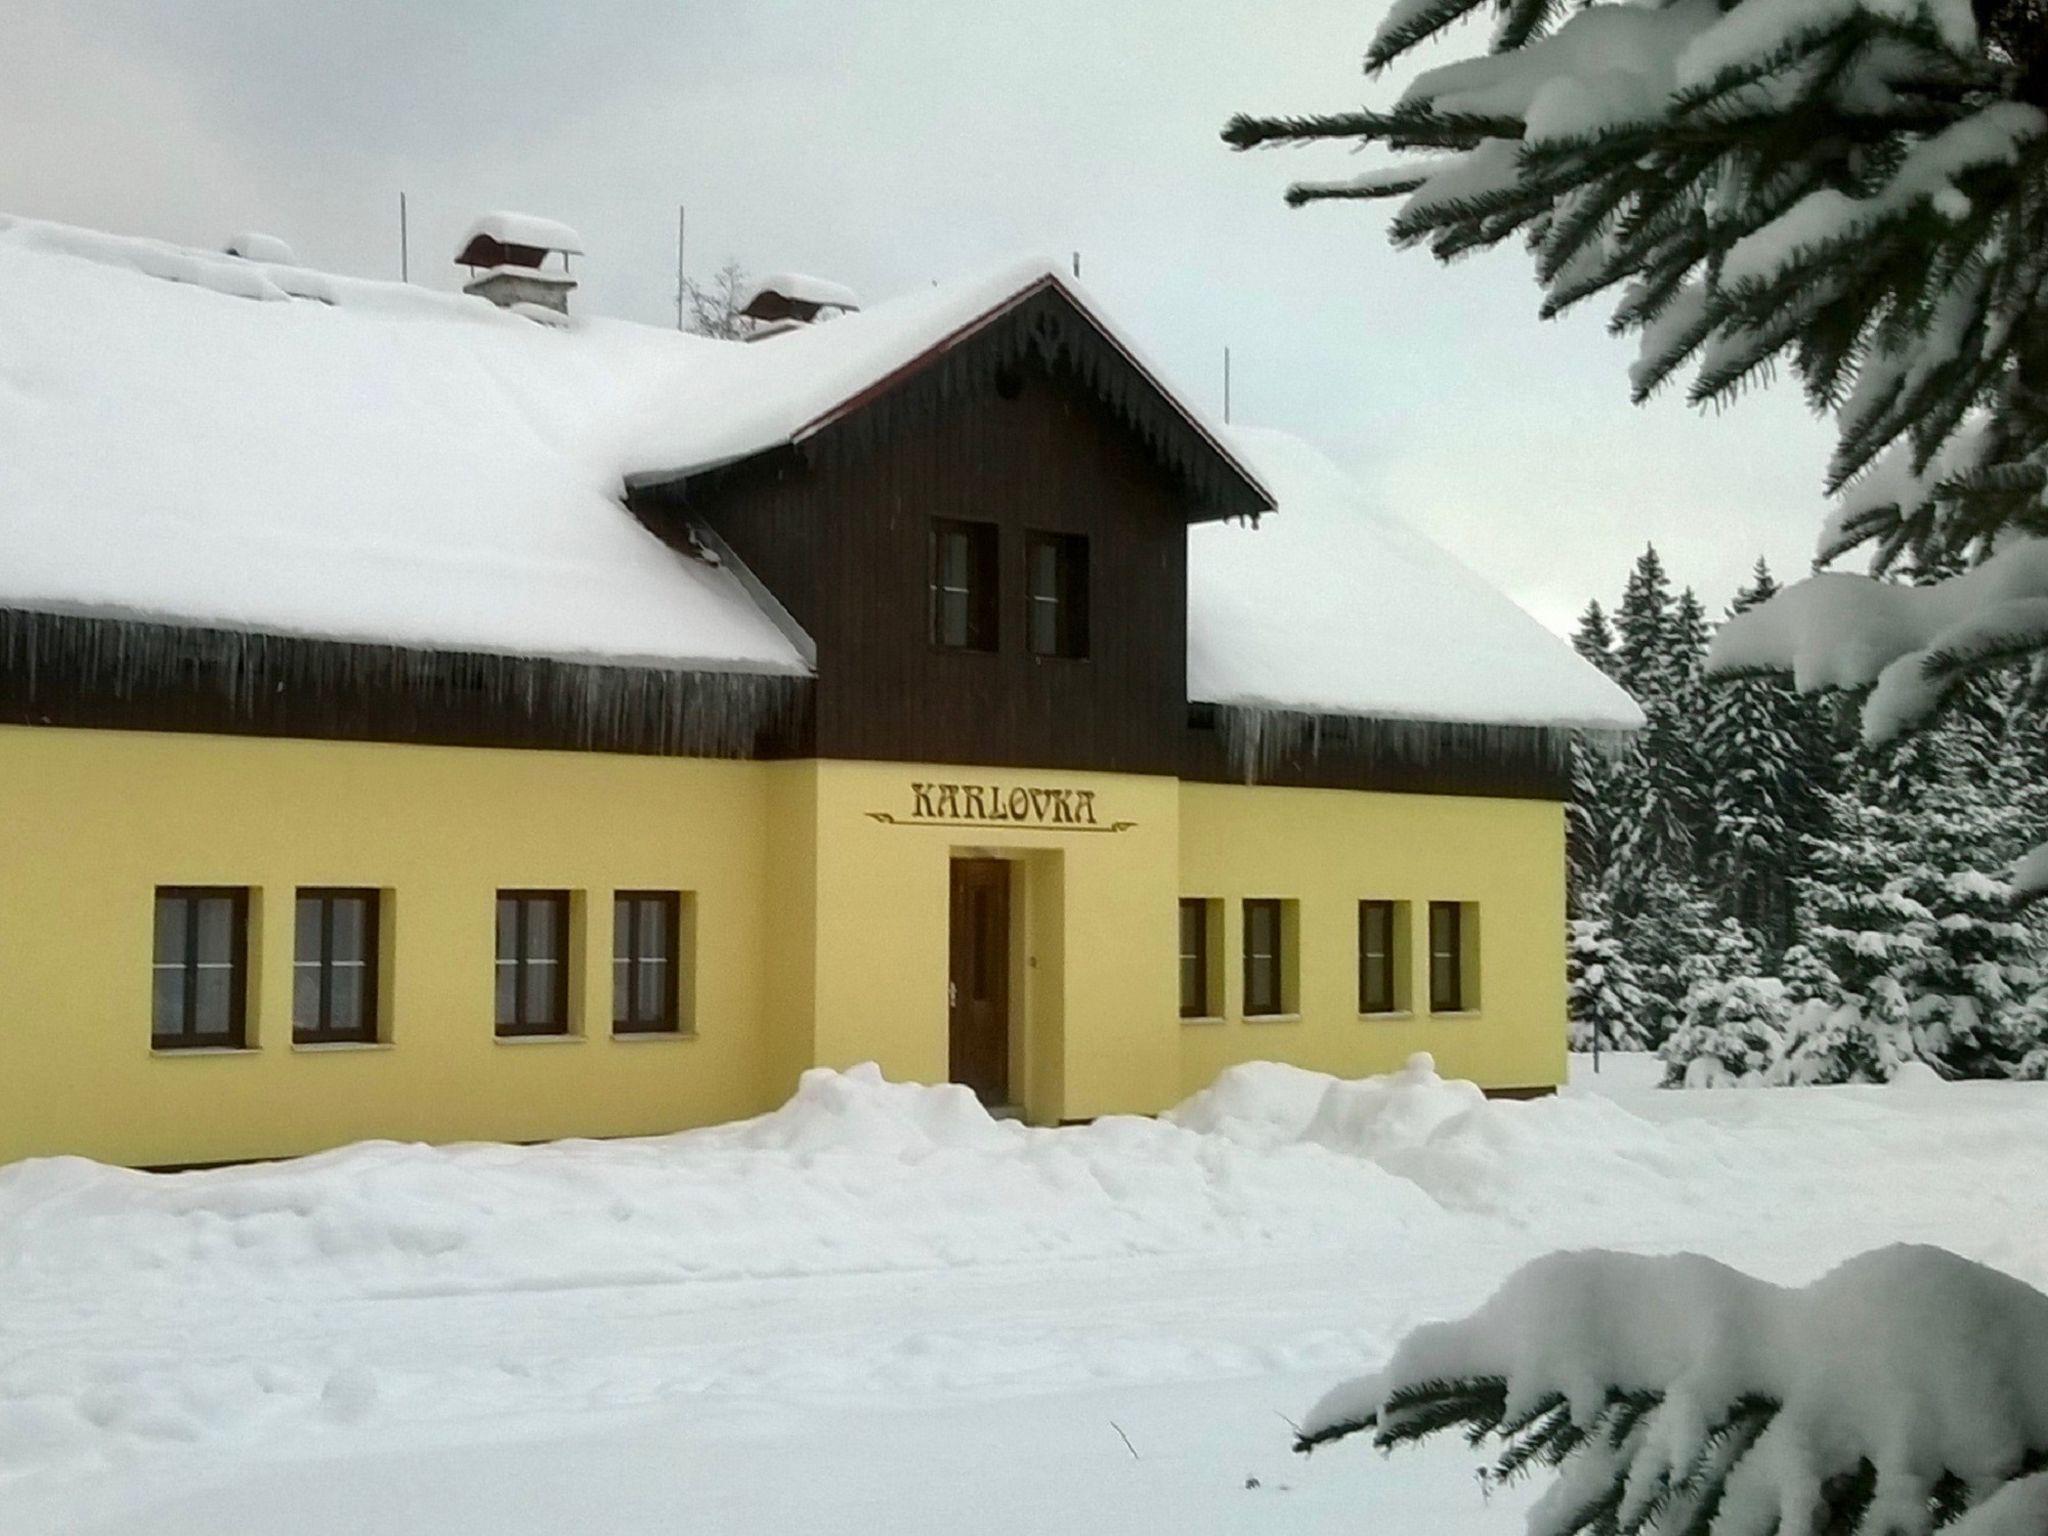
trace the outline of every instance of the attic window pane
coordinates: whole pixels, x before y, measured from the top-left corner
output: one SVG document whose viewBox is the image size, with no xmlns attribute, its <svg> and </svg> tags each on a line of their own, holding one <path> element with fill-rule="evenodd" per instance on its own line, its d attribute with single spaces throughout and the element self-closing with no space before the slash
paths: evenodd
<svg viewBox="0 0 2048 1536">
<path fill-rule="evenodd" d="M 947 649 L 992 650 L 996 649 L 997 530 L 994 524 L 935 519 L 931 525 L 929 574 L 931 643 Z"/>
<path fill-rule="evenodd" d="M 1039 656 L 1081 658 L 1088 654 L 1087 604 L 1087 539 L 1082 536 L 1033 531 L 1026 534 L 1027 641 L 1030 652 Z"/>
</svg>

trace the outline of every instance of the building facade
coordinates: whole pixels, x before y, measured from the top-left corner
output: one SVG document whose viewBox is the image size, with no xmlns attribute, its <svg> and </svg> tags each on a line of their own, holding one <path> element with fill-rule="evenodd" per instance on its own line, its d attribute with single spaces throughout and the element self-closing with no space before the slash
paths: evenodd
<svg viewBox="0 0 2048 1536">
<path fill-rule="evenodd" d="M 1072 286 L 1038 268 L 739 345 L 533 326 L 475 300 L 398 318 L 345 291 L 312 321 L 333 332 L 262 337 L 257 356 L 382 381 L 377 349 L 457 345 L 543 378 L 521 417 L 573 372 L 575 349 L 631 343 L 672 369 L 649 380 L 701 401 L 683 426 L 608 445 L 613 483 L 587 515 L 591 546 L 617 536 L 617 570 L 583 564 L 583 525 L 532 522 L 515 496 L 494 539 L 451 563 L 405 536 L 438 514 L 408 501 L 362 549 L 337 538 L 345 492 L 299 516 L 301 492 L 280 479 L 247 561 L 287 573 L 230 602 L 204 574 L 176 587 L 157 561 L 94 568 L 92 530 L 27 576 L 0 577 L 0 1158 L 71 1152 L 141 1166 L 280 1156 L 366 1138 L 532 1140 L 667 1132 L 773 1108 L 816 1065 L 879 1064 L 889 1076 L 967 1086 L 1035 1124 L 1160 1111 L 1231 1064 L 1263 1057 L 1356 1077 L 1429 1049 L 1445 1071 L 1499 1091 L 1543 1091 L 1564 1075 L 1564 800 L 1574 730 L 1628 730 L 1634 707 L 1568 649 L 1412 537 L 1330 504 L 1333 470 L 1291 440 L 1218 428 L 1167 388 Z M 241 324 L 238 291 L 169 290 L 129 243 L 0 225 L 11 288 L 87 280 L 105 290 L 91 325 Z M 174 419 L 143 433 L 139 469 L 182 511 L 173 539 L 217 526 L 203 424 Z M 0 479 L 0 523 L 47 543 L 26 497 L 44 490 L 61 510 L 84 486 L 54 451 L 40 472 L 54 487 Z M 518 644 L 589 589 L 588 647 Z M 341 478 L 392 429 L 292 451 Z M 645 655 L 629 628 L 645 604 L 680 613 L 676 650 Z M 1459 616 L 1490 661 L 1438 664 Z M 1388 614 L 1450 615 L 1398 644 Z M 318 621 L 318 603 L 356 604 L 366 622 Z M 154 383 L 80 377 L 80 395 Z M 344 327 L 375 324 L 378 348 L 358 348 Z M 423 457 L 412 476 L 433 485 L 448 466 Z M 420 452 L 460 457 L 459 431 Z"/>
</svg>

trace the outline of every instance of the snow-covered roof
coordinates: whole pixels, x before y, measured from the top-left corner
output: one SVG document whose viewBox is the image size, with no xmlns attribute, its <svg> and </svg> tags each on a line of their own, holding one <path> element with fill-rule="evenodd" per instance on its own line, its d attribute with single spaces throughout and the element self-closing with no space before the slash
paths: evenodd
<svg viewBox="0 0 2048 1536">
<path fill-rule="evenodd" d="M 554 331 L 475 299 L 388 283 L 363 282 L 27 221 L 0 222 L 0 606 L 430 647 L 707 670 L 803 673 L 799 654 L 730 573 L 671 551 L 621 505 L 621 477 L 632 456 L 623 426 L 692 374 L 694 361 L 744 349 L 646 327 L 592 321 Z"/>
<path fill-rule="evenodd" d="M 768 275 L 750 284 L 740 297 L 739 308 L 744 312 L 765 295 L 773 295 L 808 306 L 834 307 L 853 312 L 859 308 L 859 302 L 853 290 L 839 283 L 801 273 L 781 272 Z"/>
<path fill-rule="evenodd" d="M 1399 718 L 1629 728 L 1641 717 L 1621 691 L 1493 589 L 1403 525 L 1367 506 L 1353 483 L 1308 446 L 1280 434 L 1224 429 L 1178 395 L 1052 261 L 1034 261 L 917 292 L 827 324 L 744 346 L 604 319 L 533 321 L 478 299 L 0 216 L 0 606 L 416 646 L 699 670 L 804 673 L 801 651 L 731 572 L 675 553 L 622 506 L 625 484 L 667 480 L 809 438 L 933 354 L 1050 287 L 1064 293 L 1262 499 L 1280 507 L 1259 526 L 1198 525 L 1190 531 L 1189 696 L 1208 702 Z"/>
<path fill-rule="evenodd" d="M 1277 498 L 1277 511 L 1257 524 L 1211 523 L 1189 529 L 1188 688 L 1190 700 L 1225 705 L 1387 718 L 1629 731 L 1643 724 L 1642 712 L 1625 691 L 1485 580 L 1404 523 L 1373 505 L 1358 483 L 1311 445 L 1286 433 L 1229 428 L 1229 441 Z"/>
<path fill-rule="evenodd" d="M 1256 490 L 1258 478 L 1231 449 L 1221 426 L 1165 382 L 1165 377 L 1056 261 L 1032 258 L 971 278 L 925 288 L 824 325 L 803 327 L 758 344 L 733 348 L 716 373 L 704 372 L 688 393 L 661 398 L 633 434 L 646 453 L 644 468 L 630 477 L 634 484 L 670 480 L 782 446 L 801 443 L 838 420 L 859 401 L 945 346 L 972 334 L 1047 287 L 1059 289 L 1158 390 L 1196 432 Z"/>
<path fill-rule="evenodd" d="M 481 236 L 503 245 L 527 246 L 553 252 L 581 255 L 585 251 L 580 235 L 567 224 L 538 216 L 508 211 L 483 213 L 470 227 L 462 242 L 464 248 Z"/>
</svg>

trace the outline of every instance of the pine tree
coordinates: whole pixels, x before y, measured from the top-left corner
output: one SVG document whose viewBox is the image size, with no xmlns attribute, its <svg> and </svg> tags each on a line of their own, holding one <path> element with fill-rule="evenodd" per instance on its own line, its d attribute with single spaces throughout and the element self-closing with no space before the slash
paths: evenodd
<svg viewBox="0 0 2048 1536">
<path fill-rule="evenodd" d="M 1611 896 L 1618 936 L 1635 969 L 1645 1005 L 1639 1035 L 1645 1047 L 1658 1048 L 1678 1025 L 1690 981 L 1688 968 L 1714 944 L 1711 909 L 1692 884 L 1664 867 L 1652 866 L 1637 885 L 1626 887 L 1615 881 Z"/>
<path fill-rule="evenodd" d="M 1614 676 L 1640 703 L 1652 696 L 1669 693 L 1668 661 L 1672 652 L 1675 607 L 1666 573 L 1654 546 L 1647 546 L 1632 569 L 1615 615 Z"/>
<path fill-rule="evenodd" d="M 1774 956 L 1794 940 L 1794 880 L 1805 872 L 1804 840 L 1823 831 L 1821 794 L 1826 784 L 1813 782 L 1818 767 L 1828 762 L 1824 721 L 1779 678 L 1752 678 L 1719 683 L 1706 688 L 1699 751 L 1710 798 L 1711 839 L 1705 863 L 1722 912 L 1742 922 Z M 1741 613 L 1779 590 L 1765 562 L 1759 558 L 1750 583 L 1737 594 L 1731 611 Z"/>
<path fill-rule="evenodd" d="M 1580 915 L 1605 881 L 1612 857 L 1615 826 L 1615 766 L 1609 753 L 1580 738 L 1572 743 L 1572 792 L 1567 809 L 1567 908 L 1570 915 Z M 1598 600 L 1590 601 L 1571 640 L 1576 652 L 1611 676 L 1616 666 L 1613 632 Z"/>
<path fill-rule="evenodd" d="M 1651 1043 L 1644 1029 L 1648 1008 L 1632 962 L 1604 913 L 1596 903 L 1591 910 L 1568 923 L 1567 965 L 1571 1049 L 1577 1051 L 1606 1050 L 1643 1050 Z"/>
<path fill-rule="evenodd" d="M 1428 70 L 1390 108 L 1307 118 L 1234 118 L 1223 134 L 1234 147 L 1333 140 L 1384 146 L 1407 159 L 1335 182 L 1297 184 L 1288 200 L 1405 197 L 1390 231 L 1397 244 L 1427 243 L 1441 261 L 1521 237 L 1532 252 L 1547 317 L 1601 294 L 1616 295 L 1612 327 L 1642 336 L 1631 384 L 1640 400 L 1693 364 L 1692 400 L 1725 403 L 1785 361 L 1839 430 L 1826 485 L 1834 493 L 1879 465 L 1832 527 L 1829 553 L 1871 542 L 1880 573 L 1902 559 L 1965 555 L 2009 525 L 2038 531 L 2048 472 L 2048 142 L 2048 32 L 2040 0 L 1792 6 L 1780 0 L 1724 0 L 1705 9 L 1535 0 L 1412 0 L 1389 9 L 1366 55 L 1369 71 L 1383 70 L 1469 14 L 1493 12 L 1489 54 Z M 2034 625 L 1988 653 L 1933 657 L 1934 670 L 2004 664 L 2015 647 L 2048 647 L 2048 626 Z"/>
<path fill-rule="evenodd" d="M 1792 1020 L 1793 1039 L 1779 1075 L 1796 1082 L 1886 1081 L 1909 1061 L 1922 1061 L 1953 1077 L 2010 1076 L 2035 1043 L 2025 1004 L 2041 980 L 2034 961 L 2040 942 L 1998 871 L 2025 837 L 2024 807 L 1966 780 L 1941 778 L 1913 783 L 1910 801 L 1878 804 L 1847 795 L 1833 798 L 1834 834 L 1815 843 L 1813 872 L 1801 882 L 1811 952 L 1832 976 L 1834 1000 L 1809 1005 Z"/>
<path fill-rule="evenodd" d="M 1573 647 L 1581 657 L 1612 676 L 1617 665 L 1614 649 L 1614 635 L 1606 614 L 1596 598 L 1590 601 L 1581 616 L 1572 638 Z"/>
<path fill-rule="evenodd" d="M 1699 984 L 1688 994 L 1680 1024 L 1659 1052 L 1666 1065 L 1665 1087 L 1705 1088 L 1766 1083 L 1789 1046 L 1791 1010 L 1785 984 L 1776 978 L 1745 974 Z"/>
</svg>

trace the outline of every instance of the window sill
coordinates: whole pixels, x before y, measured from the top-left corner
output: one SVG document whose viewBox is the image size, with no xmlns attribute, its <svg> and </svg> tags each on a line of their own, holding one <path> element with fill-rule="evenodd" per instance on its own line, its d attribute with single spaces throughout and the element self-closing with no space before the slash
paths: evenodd
<svg viewBox="0 0 2048 1536">
<path fill-rule="evenodd" d="M 393 1049 L 394 1042 L 383 1040 L 371 1041 L 294 1041 L 290 1048 L 293 1052 L 313 1054 L 376 1051 L 388 1051 Z"/>
<path fill-rule="evenodd" d="M 548 1034 L 493 1035 L 496 1045 L 509 1046 L 547 1045 L 571 1043 L 581 1043 L 586 1037 L 579 1033 L 552 1033 Z"/>
<path fill-rule="evenodd" d="M 1393 1009 L 1389 1010 L 1363 1011 L 1357 1015 L 1360 1020 L 1366 1022 L 1393 1022 L 1413 1020 L 1416 1016 L 1412 1009 Z"/>
<path fill-rule="evenodd" d="M 1251 1024 L 1289 1023 L 1301 1022 L 1303 1017 L 1299 1012 L 1280 1012 L 1282 1013 L 1250 1014 L 1244 1015 L 1244 1022 Z"/>
<path fill-rule="evenodd" d="M 1228 1022 L 1223 1015 L 1198 1015 L 1194 1016 L 1182 1015 L 1178 1017 L 1180 1023 L 1186 1025 L 1220 1025 Z"/>
<path fill-rule="evenodd" d="M 256 1046 L 236 1046 L 150 1047 L 151 1057 L 170 1059 L 193 1057 L 254 1057 L 261 1053 Z"/>
<path fill-rule="evenodd" d="M 1431 1010 L 1429 1016 L 1433 1019 L 1476 1019 L 1482 1017 L 1482 1009 Z"/>
<path fill-rule="evenodd" d="M 694 1040 L 696 1032 L 677 1029 L 660 1030 L 614 1030 L 610 1037 L 613 1041 L 628 1044 Z"/>
</svg>

